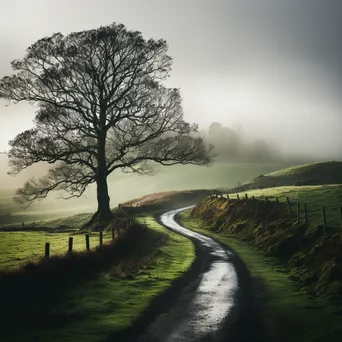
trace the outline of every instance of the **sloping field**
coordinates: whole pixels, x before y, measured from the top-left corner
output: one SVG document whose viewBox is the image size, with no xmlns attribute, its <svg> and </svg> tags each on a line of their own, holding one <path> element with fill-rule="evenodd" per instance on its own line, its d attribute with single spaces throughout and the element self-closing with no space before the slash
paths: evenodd
<svg viewBox="0 0 342 342">
<path fill-rule="evenodd" d="M 309 225 L 317 225 L 322 224 L 322 208 L 324 205 L 327 221 L 327 225 L 334 227 L 341 227 L 340 210 L 339 208 L 342 207 L 342 185 L 330 184 L 332 185 L 306 186 L 297 187 L 295 186 L 289 186 L 251 190 L 228 195 L 233 198 L 236 198 L 238 193 L 241 198 L 247 193 L 249 198 L 253 196 L 258 199 L 265 199 L 266 196 L 270 201 L 275 201 L 277 196 L 280 202 L 285 202 L 287 196 L 293 204 L 292 206 L 293 216 L 296 212 L 296 202 L 300 203 L 301 216 L 302 220 L 304 216 L 303 209 L 305 203 L 307 206 Z"/>
<path fill-rule="evenodd" d="M 169 210 L 180 208 L 180 207 L 194 204 L 198 202 L 210 194 L 210 190 L 187 190 L 185 191 L 172 191 L 156 193 L 148 195 L 123 203 L 123 207 L 140 207 L 144 210 L 156 210 L 160 209 L 165 210 L 171 209 Z"/>
<path fill-rule="evenodd" d="M 235 188 L 235 191 L 241 191 L 245 189 L 267 188 L 277 186 L 293 186 L 297 184 L 302 185 L 342 184 L 342 162 L 330 161 L 332 162 L 320 162 L 295 166 L 283 169 L 263 175 L 260 175 L 248 182 L 244 183 L 240 186 Z"/>
<path fill-rule="evenodd" d="M 13 229 L 13 231 L 7 231 L 0 228 L 0 270 L 8 269 L 21 266 L 27 263 L 36 261 L 44 256 L 44 250 L 46 241 L 50 243 L 50 252 L 51 256 L 66 253 L 68 249 L 68 238 L 73 235 L 75 251 L 83 251 L 86 247 L 84 235 L 75 234 L 80 226 L 90 218 L 91 214 L 84 213 L 62 218 L 36 222 L 37 229 L 32 228 L 28 231 L 24 229 L 19 224 L 5 227 L 5 229 Z M 124 203 L 123 205 L 126 212 L 131 212 L 135 216 L 148 213 L 157 213 L 162 210 L 170 210 L 197 203 L 209 194 L 209 190 L 194 190 L 190 191 L 175 191 L 163 192 L 149 195 Z M 90 235 L 90 247 L 93 248 L 99 245 L 99 233 L 94 233 Z M 111 232 L 103 235 L 104 242 L 111 240 Z M 14 226 L 20 228 L 20 230 L 15 230 Z M 61 229 L 53 229 L 59 227 Z"/>
<path fill-rule="evenodd" d="M 209 167 L 203 167 L 191 165 L 177 165 L 170 167 L 157 166 L 153 176 L 142 176 L 134 174 L 114 173 L 108 177 L 109 194 L 113 208 L 117 205 L 145 195 L 159 192 L 178 191 L 194 189 L 209 189 L 227 187 L 231 187 L 239 182 L 245 182 L 261 173 L 265 174 L 285 167 L 294 165 L 299 162 L 286 161 L 270 163 L 240 163 L 218 162 Z M 15 203 L 12 199 L 16 188 L 21 186 L 24 179 L 23 175 L 12 177 L 5 175 L 6 169 L 0 166 L 0 225 L 17 224 L 23 222 L 30 222 L 73 215 L 85 212 L 96 212 L 96 189 L 95 185 L 90 185 L 85 194 L 81 198 L 65 200 L 56 198 L 62 194 L 53 192 L 45 199 L 33 204 L 28 209 Z"/>
</svg>

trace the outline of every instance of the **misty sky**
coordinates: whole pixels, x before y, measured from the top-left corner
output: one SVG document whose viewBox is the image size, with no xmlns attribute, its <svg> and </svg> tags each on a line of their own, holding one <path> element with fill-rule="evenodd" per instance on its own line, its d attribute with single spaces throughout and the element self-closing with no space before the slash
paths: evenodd
<svg viewBox="0 0 342 342">
<path fill-rule="evenodd" d="M 175 59 L 168 86 L 181 88 L 186 119 L 197 122 L 204 128 L 215 120 L 227 125 L 240 125 L 248 136 L 262 136 L 275 142 L 285 151 L 296 149 L 300 152 L 310 152 L 332 156 L 342 156 L 341 114 L 342 104 L 341 90 L 342 86 L 342 0 L 335 0 L 172 0 L 58 0 L 0 0 L 0 78 L 11 73 L 10 60 L 23 57 L 27 47 L 40 38 L 56 32 L 66 33 L 95 28 L 115 22 L 123 23 L 127 28 L 141 31 L 145 38 L 165 38 L 169 45 L 169 54 Z M 5 106 L 5 101 L 0 102 L 0 150 L 6 149 L 8 140 L 13 138 L 19 132 L 32 126 L 33 109 L 25 104 Z"/>
</svg>

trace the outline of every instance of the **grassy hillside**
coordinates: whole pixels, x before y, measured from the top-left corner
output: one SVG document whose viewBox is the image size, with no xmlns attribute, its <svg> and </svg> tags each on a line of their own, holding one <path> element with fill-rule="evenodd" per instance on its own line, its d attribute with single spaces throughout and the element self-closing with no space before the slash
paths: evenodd
<svg viewBox="0 0 342 342">
<path fill-rule="evenodd" d="M 75 234 L 80 226 L 85 222 L 90 219 L 91 214 L 85 213 L 75 215 L 42 221 L 36 221 L 33 228 L 27 229 L 32 222 L 26 222 L 24 229 L 20 224 L 7 225 L 4 229 L 0 229 L 0 270 L 8 269 L 20 266 L 28 262 L 39 260 L 44 254 L 45 243 L 50 242 L 50 252 L 52 256 L 66 253 L 68 246 L 68 240 L 71 235 L 74 237 L 74 251 L 80 251 L 85 249 L 85 235 L 81 235 Z M 207 196 L 209 192 L 208 190 L 193 190 L 191 191 L 174 191 L 157 193 L 149 195 L 124 203 L 124 211 L 135 216 L 151 214 L 155 214 L 164 210 L 170 210 L 194 204 Z M 94 233 L 90 235 L 90 247 L 93 248 L 99 245 L 99 233 Z M 111 240 L 111 233 L 104 233 L 104 241 Z"/>
<path fill-rule="evenodd" d="M 143 196 L 139 198 L 123 203 L 124 208 L 127 213 L 132 212 L 132 214 L 136 215 L 140 213 L 155 213 L 163 211 L 171 210 L 195 204 L 206 197 L 210 194 L 210 190 L 186 190 L 184 191 L 175 191 L 161 192 Z"/>
<path fill-rule="evenodd" d="M 89 268 L 86 281 L 77 278 L 81 270 L 78 266 L 74 276 L 67 276 L 68 280 L 73 279 L 77 282 L 71 287 L 64 284 L 60 285 L 46 284 L 51 277 L 43 277 L 38 285 L 50 290 L 33 294 L 26 280 L 14 283 L 26 283 L 25 288 L 19 292 L 29 301 L 31 297 L 35 304 L 24 305 L 30 312 L 22 312 L 23 317 L 36 317 L 41 324 L 37 325 L 33 322 L 30 328 L 23 327 L 18 316 L 16 323 L 21 325 L 21 329 L 6 337 L 0 336 L 3 341 L 34 341 L 38 340 L 83 342 L 103 340 L 109 336 L 116 340 L 123 330 L 129 330 L 131 325 L 144 314 L 146 309 L 156 296 L 165 290 L 190 267 L 195 257 L 194 248 L 191 242 L 185 238 L 169 231 L 158 224 L 147 213 L 160 211 L 162 207 L 173 208 L 194 203 L 208 194 L 208 191 L 199 191 L 171 192 L 155 194 L 128 202 L 124 210 L 133 210 L 137 220 L 149 227 L 143 237 L 138 237 L 123 249 L 125 258 L 115 256 L 111 266 L 95 276 L 95 269 Z M 9 272 L 14 275 L 18 272 L 34 270 L 33 274 L 39 274 L 39 264 L 30 264 L 40 260 L 44 268 L 43 254 L 45 241 L 51 243 L 51 260 L 56 263 L 56 272 L 51 272 L 58 278 L 58 272 L 66 272 L 65 267 L 58 266 L 62 256 L 67 250 L 69 235 L 74 236 L 74 251 L 81 251 L 85 249 L 85 235 L 74 235 L 80 225 L 91 216 L 87 213 L 36 222 L 36 228 L 24 229 L 19 225 L 20 231 L 7 231 L 15 227 L 6 226 L 6 230 L 0 230 L 0 276 Z M 98 232 L 91 235 L 90 245 L 92 248 L 98 246 L 99 242 Z M 104 243 L 112 238 L 110 234 L 104 236 Z M 19 268 L 27 263 L 27 268 Z M 22 305 L 19 297 L 17 305 Z M 8 315 L 8 311 L 2 313 Z"/>
<path fill-rule="evenodd" d="M 133 198 L 141 197 L 153 193 L 164 191 L 177 191 L 193 189 L 209 189 L 226 187 L 230 187 L 239 182 L 245 182 L 254 177 L 260 174 L 265 174 L 279 169 L 280 168 L 295 165 L 290 161 L 278 163 L 230 163 L 226 162 L 216 163 L 209 167 L 204 167 L 189 165 L 177 165 L 170 167 L 165 167 L 157 166 L 154 175 L 142 176 L 131 174 L 124 174 L 120 172 L 115 172 L 109 176 L 108 180 L 109 184 L 109 195 L 111 199 L 111 206 L 114 207 L 121 203 L 129 201 Z M 96 209 L 96 190 L 94 185 L 90 186 L 81 198 L 68 200 L 58 199 L 59 193 L 52 193 L 45 199 L 34 204 L 28 208 L 20 206 L 13 202 L 12 198 L 17 187 L 22 185 L 22 180 L 18 182 L 17 177 L 11 177 L 6 175 L 6 169 L 2 169 L 2 176 L 0 171 L 0 225 L 4 225 L 16 223 L 20 223 L 24 221 L 35 221 L 74 215 L 83 212 L 94 212 Z"/>
<path fill-rule="evenodd" d="M 4 336 L 4 326 L 2 330 L 1 341 L 5 342 L 40 341 L 58 342 L 63 341 L 75 342 L 112 341 L 121 341 L 121 331 L 129 330 L 136 320 L 144 316 L 146 310 L 156 297 L 164 291 L 191 266 L 195 256 L 194 246 L 188 239 L 171 232 L 161 226 L 151 217 L 138 219 L 149 228 L 145 229 L 136 229 L 121 235 L 107 254 L 92 262 L 91 256 L 75 269 L 59 265 L 63 260 L 54 259 L 52 266 L 46 267 L 42 264 L 42 273 L 39 279 L 39 267 L 27 269 L 30 274 L 24 272 L 12 275 L 23 280 L 14 279 L 14 286 L 2 292 L 0 316 L 1 324 L 10 314 L 14 317 L 12 329 L 7 325 L 8 335 Z M 69 264 L 76 264 L 73 258 Z M 50 270 L 51 276 L 44 276 Z M 30 320 L 30 326 L 23 325 Z"/>
<path fill-rule="evenodd" d="M 270 202 L 255 200 L 238 200 L 219 198 L 208 198 L 199 203 L 191 212 L 191 217 L 202 220 L 205 226 L 216 232 L 231 235 L 258 247 L 279 258 L 286 262 L 292 275 L 298 278 L 301 284 L 309 289 L 313 293 L 323 295 L 338 295 L 342 297 L 342 230 L 327 235 L 322 227 L 309 227 L 302 223 L 297 223 L 295 218 L 286 217 L 287 207 L 285 203 Z"/>
<path fill-rule="evenodd" d="M 204 224 L 202 220 L 196 220 L 190 216 L 190 211 L 180 214 L 180 219 L 183 225 L 191 229 L 212 237 L 231 248 L 244 262 L 247 266 L 251 274 L 257 299 L 260 304 L 262 316 L 266 324 L 267 329 L 272 341 L 287 342 L 291 341 L 296 342 L 321 342 L 326 341 L 333 342 L 337 342 L 341 341 L 342 329 L 340 322 L 341 313 L 340 311 L 339 302 L 333 303 L 328 302 L 320 298 L 314 298 L 301 289 L 298 284 L 289 278 L 286 267 L 276 258 L 265 255 L 264 251 L 260 250 L 224 231 L 219 231 L 209 226 Z"/>
<path fill-rule="evenodd" d="M 296 212 L 296 202 L 300 202 L 301 217 L 302 221 L 304 217 L 304 204 L 307 204 L 308 216 L 309 225 L 317 225 L 322 224 L 322 206 L 325 206 L 327 221 L 327 225 L 332 227 L 341 228 L 341 222 L 339 208 L 342 207 L 342 185 L 330 184 L 332 185 L 310 186 L 303 186 L 299 187 L 293 186 L 289 186 L 251 190 L 230 194 L 229 197 L 236 198 L 238 193 L 241 199 L 246 193 L 250 199 L 253 196 L 259 199 L 263 199 L 267 196 L 270 201 L 275 201 L 277 196 L 281 202 L 285 202 L 287 196 L 294 204 L 292 208 L 294 216 Z"/>
<path fill-rule="evenodd" d="M 332 162 L 320 162 L 295 166 L 264 174 L 259 174 L 258 176 L 236 188 L 235 191 L 242 191 L 245 189 L 267 188 L 277 186 L 293 186 L 297 184 L 300 185 L 305 185 L 306 182 L 308 185 L 331 184 L 342 184 L 342 162 L 330 161 Z"/>
</svg>

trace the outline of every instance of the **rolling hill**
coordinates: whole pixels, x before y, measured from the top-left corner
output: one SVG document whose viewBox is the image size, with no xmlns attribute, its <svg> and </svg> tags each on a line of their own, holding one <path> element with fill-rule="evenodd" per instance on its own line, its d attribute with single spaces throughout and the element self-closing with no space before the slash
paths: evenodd
<svg viewBox="0 0 342 342">
<path fill-rule="evenodd" d="M 327 162 L 319 162 L 290 167 L 272 172 L 264 175 L 260 175 L 248 182 L 242 184 L 234 188 L 234 192 L 238 192 L 246 190 L 260 189 L 283 186 L 323 185 L 326 184 L 342 184 L 342 162 L 331 161 Z"/>
</svg>

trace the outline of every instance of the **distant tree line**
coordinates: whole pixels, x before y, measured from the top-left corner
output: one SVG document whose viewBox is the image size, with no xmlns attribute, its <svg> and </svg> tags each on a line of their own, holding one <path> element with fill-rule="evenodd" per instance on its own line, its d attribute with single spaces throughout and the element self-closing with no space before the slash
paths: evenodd
<svg viewBox="0 0 342 342">
<path fill-rule="evenodd" d="M 276 148 L 266 141 L 262 139 L 252 140 L 251 141 L 239 130 L 235 130 L 229 127 L 224 127 L 220 122 L 213 122 L 204 133 L 206 141 L 214 146 L 212 153 L 215 154 L 216 160 L 241 161 L 260 162 L 278 161 L 282 159 L 281 153 Z"/>
</svg>

